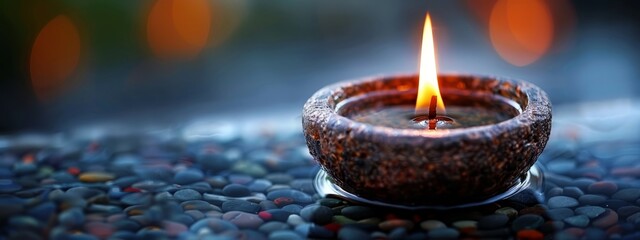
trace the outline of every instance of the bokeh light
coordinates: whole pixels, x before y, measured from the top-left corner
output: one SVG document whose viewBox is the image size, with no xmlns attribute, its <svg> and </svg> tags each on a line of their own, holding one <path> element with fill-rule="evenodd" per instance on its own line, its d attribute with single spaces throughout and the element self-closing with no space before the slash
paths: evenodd
<svg viewBox="0 0 640 240">
<path fill-rule="evenodd" d="M 40 100 L 47 100 L 57 95 L 64 88 L 68 78 L 73 74 L 77 67 L 79 62 L 81 49 L 81 42 L 79 32 L 71 19 L 64 15 L 59 15 L 51 20 L 41 29 L 34 42 L 31 49 L 29 69 L 32 85 L 35 93 Z"/>
<path fill-rule="evenodd" d="M 147 37 L 150 48 L 156 57 L 163 59 L 188 59 L 197 56 L 205 47 L 208 41 L 211 28 L 211 6 L 207 0 L 157 0 L 152 7 L 148 16 L 147 25 Z"/>
<path fill-rule="evenodd" d="M 549 49 L 552 43 L 554 36 L 554 26 L 552 14 L 546 1 L 542 0 L 498 0 L 495 4 L 491 12 L 489 23 L 489 32 L 492 44 L 498 53 L 503 59 L 516 66 L 523 66 L 531 64 L 542 57 Z"/>
</svg>

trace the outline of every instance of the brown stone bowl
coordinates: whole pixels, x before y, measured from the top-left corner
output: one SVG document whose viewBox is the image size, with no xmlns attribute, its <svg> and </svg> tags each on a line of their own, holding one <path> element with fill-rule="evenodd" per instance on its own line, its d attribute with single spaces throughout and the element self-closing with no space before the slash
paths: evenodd
<svg viewBox="0 0 640 240">
<path fill-rule="evenodd" d="M 551 104 L 545 92 L 533 84 L 524 81 L 467 75 L 439 75 L 439 85 L 446 103 L 447 92 L 463 92 L 488 95 L 510 100 L 518 110 L 514 117 L 495 124 L 455 129 L 431 131 L 419 129 L 400 129 L 357 122 L 345 116 L 344 112 L 353 112 L 359 109 L 340 109 L 344 103 L 354 98 L 365 99 L 369 96 L 378 96 L 382 93 L 397 93 L 398 98 L 387 98 L 382 104 L 411 95 L 414 100 L 419 78 L 415 75 L 404 75 L 343 82 L 328 86 L 315 93 L 304 105 L 302 121 L 305 138 L 311 154 L 339 187 L 362 198 L 389 203 L 408 205 L 454 205 L 481 201 L 503 193 L 523 179 L 546 145 L 551 129 Z"/>
</svg>

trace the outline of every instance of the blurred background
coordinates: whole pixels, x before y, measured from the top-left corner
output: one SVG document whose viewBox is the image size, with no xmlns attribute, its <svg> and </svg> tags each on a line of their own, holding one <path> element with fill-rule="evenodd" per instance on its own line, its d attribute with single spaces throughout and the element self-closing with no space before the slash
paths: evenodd
<svg viewBox="0 0 640 240">
<path fill-rule="evenodd" d="M 547 90 L 555 106 L 583 102 L 640 98 L 640 49 L 636 46 L 640 40 L 640 2 L 629 0 L 614 1 L 578 0 L 466 0 L 447 1 L 327 0 L 322 1 L 248 0 L 160 0 L 128 1 L 30 0 L 26 1 L 1 1 L 0 9 L 0 134 L 28 131 L 55 131 L 103 121 L 151 121 L 172 123 L 191 120 L 200 116 L 219 116 L 260 119 L 264 115 L 285 111 L 298 115 L 306 99 L 322 86 L 339 81 L 369 76 L 417 72 L 421 31 L 426 11 L 431 12 L 433 18 L 440 72 L 451 72 L 506 76 L 530 81 Z"/>
</svg>

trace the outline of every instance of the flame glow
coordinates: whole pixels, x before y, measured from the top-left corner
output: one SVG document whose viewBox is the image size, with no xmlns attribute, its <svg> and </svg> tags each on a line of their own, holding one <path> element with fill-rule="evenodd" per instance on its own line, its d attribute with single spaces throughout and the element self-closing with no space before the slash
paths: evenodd
<svg viewBox="0 0 640 240">
<path fill-rule="evenodd" d="M 445 114 L 445 107 L 440 92 L 438 84 L 435 48 L 432 31 L 431 20 L 429 14 L 427 14 L 424 26 L 421 52 L 418 93 L 415 110 L 417 115 L 420 115 L 428 113 L 432 96 L 437 96 L 437 107 L 436 111 L 440 114 Z"/>
</svg>

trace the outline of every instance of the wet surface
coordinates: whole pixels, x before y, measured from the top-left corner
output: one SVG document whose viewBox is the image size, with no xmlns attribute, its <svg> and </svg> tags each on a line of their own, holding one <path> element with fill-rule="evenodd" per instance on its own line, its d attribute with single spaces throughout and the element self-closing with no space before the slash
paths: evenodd
<svg viewBox="0 0 640 240">
<path fill-rule="evenodd" d="M 578 108 L 565 108 L 558 111 L 575 113 L 555 117 L 552 138 L 538 162 L 543 169 L 545 180 L 538 192 L 524 191 L 507 199 L 474 207 L 443 210 L 431 209 L 409 210 L 350 202 L 339 198 L 320 196 L 314 187 L 314 179 L 319 169 L 309 155 L 297 121 L 283 122 L 288 131 L 276 131 L 266 124 L 254 131 L 243 126 L 223 125 L 238 131 L 222 130 L 210 134 L 207 127 L 199 126 L 178 127 L 159 131 L 107 131 L 101 134 L 17 135 L 0 138 L 0 238 L 49 239 L 128 239 L 155 238 L 198 239 L 208 235 L 225 238 L 260 239 L 332 238 L 350 239 L 503 238 L 541 239 L 549 237 L 560 239 L 604 239 L 609 238 L 640 239 L 640 158 L 639 115 L 637 110 L 605 106 L 610 109 L 627 113 L 603 121 L 584 117 Z"/>
</svg>

